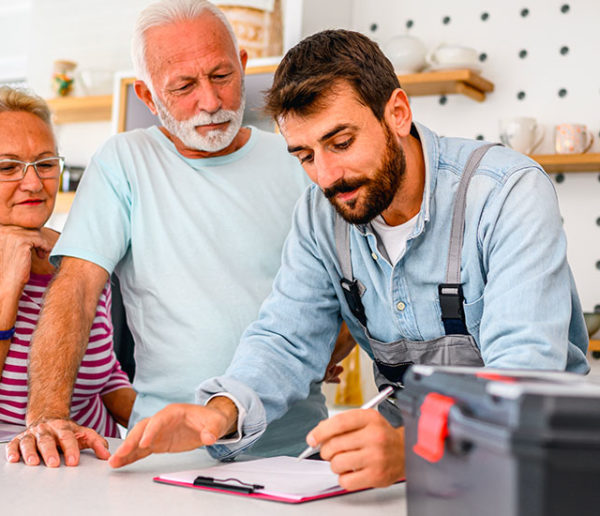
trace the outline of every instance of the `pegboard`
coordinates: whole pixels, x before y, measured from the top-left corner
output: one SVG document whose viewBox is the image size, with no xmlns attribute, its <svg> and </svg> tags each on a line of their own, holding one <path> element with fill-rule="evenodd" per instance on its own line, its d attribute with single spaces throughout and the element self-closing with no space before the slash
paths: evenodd
<svg viewBox="0 0 600 516">
<path fill-rule="evenodd" d="M 357 0 L 352 3 L 354 29 L 369 35 L 384 47 L 389 39 L 402 33 L 420 38 L 431 51 L 444 42 L 477 48 L 482 76 L 495 83 L 495 90 L 482 104 L 460 95 L 414 97 L 411 101 L 414 118 L 440 134 L 499 141 L 499 119 L 521 115 L 534 117 L 545 130 L 544 138 L 535 153 L 553 153 L 553 126 L 563 122 L 586 124 L 596 138 L 590 152 L 600 152 L 600 67 L 597 63 L 597 55 L 600 48 L 600 1 L 596 0 L 507 0 L 500 2 L 492 0 L 449 2 L 445 0 L 378 0 L 374 2 Z M 600 174 L 592 173 L 552 174 L 558 195 L 568 241 L 568 255 L 585 312 L 600 308 Z"/>
</svg>

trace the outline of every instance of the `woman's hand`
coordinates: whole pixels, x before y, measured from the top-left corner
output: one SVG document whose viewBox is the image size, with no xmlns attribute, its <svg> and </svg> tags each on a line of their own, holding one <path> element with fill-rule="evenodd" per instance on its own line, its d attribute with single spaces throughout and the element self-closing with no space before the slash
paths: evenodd
<svg viewBox="0 0 600 516">
<path fill-rule="evenodd" d="M 17 302 L 21 294 L 22 290 L 29 280 L 32 263 L 32 251 L 35 251 L 39 259 L 46 259 L 52 249 L 53 244 L 42 231 L 35 229 L 30 229 L 9 225 L 0 225 L 0 292 L 5 300 Z"/>
</svg>

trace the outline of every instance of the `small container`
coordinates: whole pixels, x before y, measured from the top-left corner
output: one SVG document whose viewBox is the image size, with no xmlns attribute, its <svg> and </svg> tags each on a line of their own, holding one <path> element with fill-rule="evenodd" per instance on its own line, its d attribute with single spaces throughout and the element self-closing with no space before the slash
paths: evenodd
<svg viewBox="0 0 600 516">
<path fill-rule="evenodd" d="M 77 66 L 76 62 L 64 60 L 54 61 L 52 79 L 52 89 L 56 96 L 66 96 L 72 93 L 74 78 L 74 71 Z"/>
</svg>

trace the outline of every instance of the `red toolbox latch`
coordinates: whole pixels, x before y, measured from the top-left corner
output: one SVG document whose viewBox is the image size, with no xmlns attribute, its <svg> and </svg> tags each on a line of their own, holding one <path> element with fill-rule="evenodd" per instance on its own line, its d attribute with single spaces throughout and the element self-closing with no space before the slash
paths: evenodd
<svg viewBox="0 0 600 516">
<path fill-rule="evenodd" d="M 437 393 L 430 393 L 425 398 L 420 409 L 421 413 L 418 424 L 418 431 L 417 442 L 413 447 L 413 451 L 418 455 L 430 462 L 438 462 L 442 457 L 444 453 L 444 446 L 445 440 L 448 435 L 447 423 L 449 410 L 455 403 L 454 399 Z"/>
</svg>

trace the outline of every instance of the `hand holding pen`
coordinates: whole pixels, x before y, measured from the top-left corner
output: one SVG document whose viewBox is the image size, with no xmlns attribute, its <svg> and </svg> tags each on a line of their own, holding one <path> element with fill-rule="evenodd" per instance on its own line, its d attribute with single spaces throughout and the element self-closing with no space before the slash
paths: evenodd
<svg viewBox="0 0 600 516">
<path fill-rule="evenodd" d="M 362 409 L 373 408 L 391 395 L 395 390 L 391 387 L 385 389 L 377 396 L 363 405 L 360 409 L 347 410 L 320 422 L 307 436 L 307 443 L 311 446 L 300 457 L 305 457 L 319 450 L 322 459 L 329 462 L 331 471 L 338 475 L 338 482 L 345 490 L 353 490 L 390 485 L 404 477 L 404 427 L 394 428 L 378 411 Z"/>
<path fill-rule="evenodd" d="M 377 395 L 362 405 L 359 409 L 367 409 L 374 408 L 390 396 L 395 390 L 393 386 L 388 386 L 380 391 Z M 314 447 L 309 446 L 298 456 L 298 460 L 306 458 L 316 453 L 320 450 L 320 445 Z"/>
</svg>

